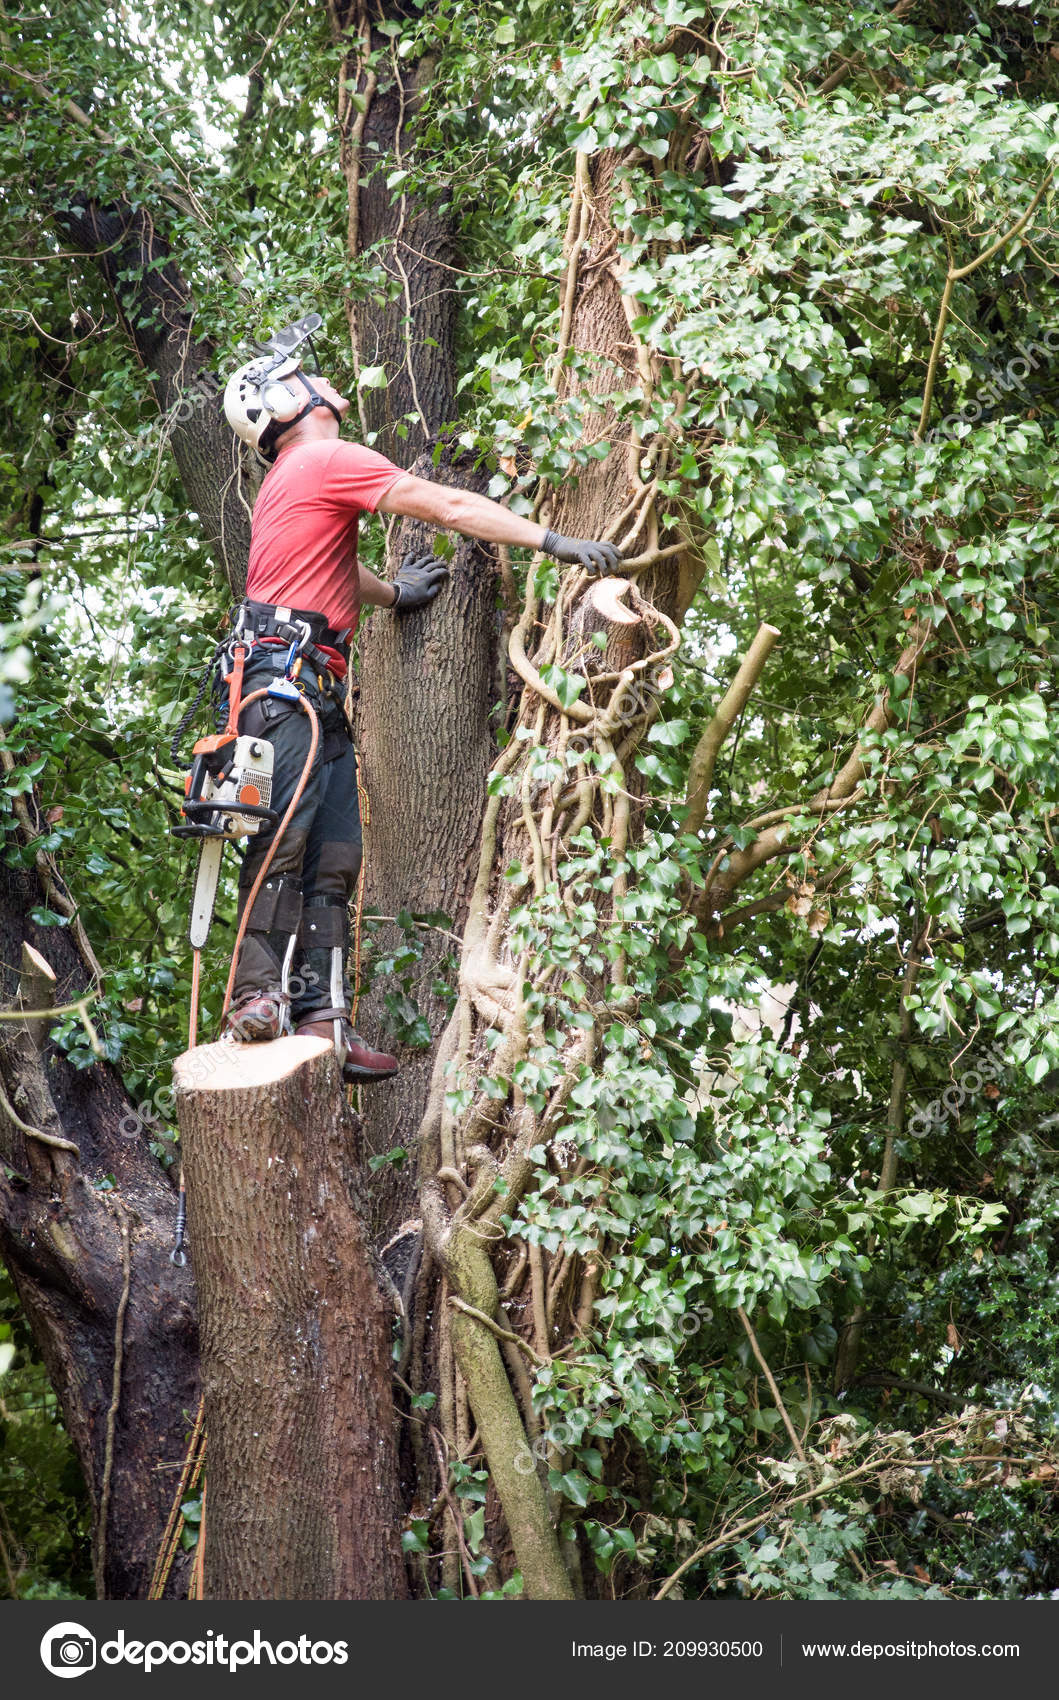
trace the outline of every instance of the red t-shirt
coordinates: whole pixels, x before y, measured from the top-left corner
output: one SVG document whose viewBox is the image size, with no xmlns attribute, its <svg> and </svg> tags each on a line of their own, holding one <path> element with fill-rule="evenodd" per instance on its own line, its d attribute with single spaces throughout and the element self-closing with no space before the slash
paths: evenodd
<svg viewBox="0 0 1059 1700">
<path fill-rule="evenodd" d="M 246 596 L 255 601 L 323 613 L 333 628 L 355 627 L 360 613 L 357 564 L 358 514 L 370 512 L 404 471 L 378 452 L 350 443 L 329 439 L 282 448 L 260 489 L 253 513 Z"/>
</svg>

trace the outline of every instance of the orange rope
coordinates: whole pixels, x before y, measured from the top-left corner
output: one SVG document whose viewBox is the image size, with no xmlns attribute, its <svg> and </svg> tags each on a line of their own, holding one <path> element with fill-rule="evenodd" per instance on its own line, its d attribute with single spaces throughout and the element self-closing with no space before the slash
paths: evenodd
<svg viewBox="0 0 1059 1700">
<path fill-rule="evenodd" d="M 232 671 L 229 689 L 229 704 L 227 724 L 225 730 L 227 735 L 238 736 L 238 721 L 244 705 L 242 699 L 242 688 L 245 662 L 250 652 L 245 645 L 236 645 L 232 655 Z"/>
</svg>

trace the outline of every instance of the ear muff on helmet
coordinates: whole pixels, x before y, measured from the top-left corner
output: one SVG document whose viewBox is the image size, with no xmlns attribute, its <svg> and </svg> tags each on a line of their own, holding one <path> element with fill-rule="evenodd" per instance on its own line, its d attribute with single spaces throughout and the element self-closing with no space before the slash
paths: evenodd
<svg viewBox="0 0 1059 1700">
<path fill-rule="evenodd" d="M 259 393 L 261 405 L 272 420 L 281 423 L 292 423 L 305 405 L 305 393 L 303 387 L 298 383 L 291 384 L 270 379 L 262 387 Z"/>
<path fill-rule="evenodd" d="M 308 377 L 299 368 L 297 374 L 299 383 L 297 387 L 271 382 L 264 393 L 264 404 L 271 417 L 272 423 L 269 438 L 270 444 L 282 433 L 305 418 L 317 407 L 325 407 L 333 416 L 337 423 L 341 424 L 341 415 L 335 406 L 318 392 Z M 279 405 L 273 408 L 271 404 L 276 391 L 283 392 L 283 396 L 278 398 Z M 303 391 L 308 393 L 309 400 L 304 402 Z M 289 397 L 293 399 L 293 409 L 290 402 L 282 398 Z"/>
</svg>

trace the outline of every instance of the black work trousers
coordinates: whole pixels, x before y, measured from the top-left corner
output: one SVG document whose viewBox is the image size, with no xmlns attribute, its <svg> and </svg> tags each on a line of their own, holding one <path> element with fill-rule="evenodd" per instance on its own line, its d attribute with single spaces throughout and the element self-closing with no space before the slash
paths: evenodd
<svg viewBox="0 0 1059 1700">
<path fill-rule="evenodd" d="M 298 683 L 319 720 L 320 737 L 307 782 L 253 906 L 239 954 L 232 997 L 233 1009 L 256 995 L 289 996 L 293 1024 L 309 1019 L 319 1011 L 350 1007 L 350 991 L 346 974 L 349 903 L 357 884 L 362 860 L 362 834 L 353 743 L 341 704 L 342 686 L 325 674 L 323 688 L 306 663 Z M 310 717 L 293 701 L 264 696 L 241 711 L 239 732 L 267 739 L 274 748 L 272 806 L 282 820 L 304 770 L 311 741 Z M 287 648 L 255 646 L 244 670 L 243 698 L 283 677 Z M 273 826 L 248 840 L 239 877 L 239 915 L 243 914 L 251 890 L 278 830 Z M 221 707 L 227 712 L 227 684 L 221 685 Z"/>
</svg>

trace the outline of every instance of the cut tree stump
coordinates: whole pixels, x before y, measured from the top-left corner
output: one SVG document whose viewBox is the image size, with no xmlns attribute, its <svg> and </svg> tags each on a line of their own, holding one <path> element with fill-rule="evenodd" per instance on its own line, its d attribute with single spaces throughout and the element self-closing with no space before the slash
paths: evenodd
<svg viewBox="0 0 1059 1700">
<path fill-rule="evenodd" d="M 188 1201 L 190 1250 L 198 1289 L 206 1431 L 205 1597 L 215 1599 L 395 1599 L 407 1594 L 398 1534 L 400 1518 L 391 1380 L 392 1309 L 380 1293 L 358 1199 L 357 1124 L 346 1106 L 331 1044 L 323 1039 L 286 1037 L 269 1044 L 212 1043 L 178 1057 L 174 1074 Z"/>
<path fill-rule="evenodd" d="M 577 657 L 577 670 L 594 674 L 603 671 L 621 672 L 641 655 L 644 632 L 642 617 L 623 600 L 632 588 L 632 580 L 620 577 L 600 577 L 589 584 L 571 616 L 564 653 L 564 661 Z M 600 650 L 593 646 L 586 653 L 585 646 L 596 632 L 606 636 L 606 647 Z"/>
</svg>

